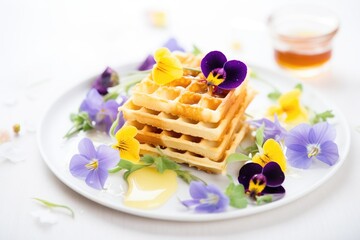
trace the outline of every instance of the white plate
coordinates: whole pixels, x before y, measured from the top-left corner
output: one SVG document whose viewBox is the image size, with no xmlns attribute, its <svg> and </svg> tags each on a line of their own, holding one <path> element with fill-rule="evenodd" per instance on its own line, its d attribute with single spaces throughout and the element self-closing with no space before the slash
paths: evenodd
<svg viewBox="0 0 360 240">
<path fill-rule="evenodd" d="M 198 214 L 185 208 L 177 199 L 189 199 L 188 186 L 180 180 L 178 192 L 162 207 L 152 210 L 143 210 L 127 207 L 122 202 L 127 186 L 123 180 L 121 174 L 110 174 L 105 190 L 99 191 L 87 186 L 85 182 L 72 176 L 69 171 L 68 167 L 71 157 L 78 152 L 77 147 L 80 140 L 85 134 L 66 140 L 62 137 L 72 125 L 69 119 L 69 113 L 76 113 L 89 88 L 94 77 L 72 88 L 59 97 L 50 107 L 44 117 L 38 131 L 38 142 L 43 159 L 54 174 L 64 183 L 78 193 L 100 204 L 120 211 L 139 216 L 157 219 L 180 221 L 209 221 L 241 217 L 262 212 L 282 206 L 310 193 L 324 183 L 337 172 L 345 160 L 350 147 L 350 137 L 349 128 L 345 119 L 340 111 L 308 86 L 304 85 L 303 103 L 318 112 L 332 109 L 336 117 L 331 122 L 335 125 L 337 132 L 336 142 L 338 143 L 340 159 L 332 168 L 316 161 L 309 170 L 290 169 L 283 185 L 286 190 L 286 196 L 280 200 L 267 204 L 259 206 L 250 205 L 244 209 L 229 208 L 226 212 L 214 214 Z M 271 102 L 266 97 L 267 93 L 273 90 L 272 85 L 277 87 L 281 91 L 287 91 L 293 88 L 299 82 L 286 76 L 255 66 L 251 67 L 260 80 L 254 79 L 250 82 L 259 93 L 246 112 L 259 118 Z M 208 174 L 190 169 L 197 175 L 209 183 L 213 183 L 224 190 L 228 183 L 227 176 Z M 91 137 L 96 144 L 111 144 L 111 139 L 103 134 L 85 135 Z M 227 171 L 235 176 L 238 169 L 237 164 L 231 164 Z M 132 69 L 134 65 L 122 67 L 116 70 L 121 74 Z"/>
</svg>

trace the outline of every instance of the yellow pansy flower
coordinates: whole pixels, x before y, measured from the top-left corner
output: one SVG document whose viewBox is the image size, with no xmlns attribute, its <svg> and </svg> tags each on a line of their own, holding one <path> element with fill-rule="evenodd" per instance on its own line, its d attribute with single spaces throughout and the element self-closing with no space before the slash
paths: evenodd
<svg viewBox="0 0 360 240">
<path fill-rule="evenodd" d="M 183 75 L 183 68 L 181 62 L 173 55 L 171 53 L 168 48 L 160 48 L 155 52 L 154 57 L 156 63 L 153 68 L 152 71 L 152 75 L 153 79 L 157 84 L 162 85 L 166 84 L 182 77 Z"/>
<path fill-rule="evenodd" d="M 277 106 L 273 106 L 268 109 L 268 114 L 271 116 L 278 115 L 280 119 L 283 119 L 285 123 L 292 125 L 296 125 L 300 123 L 303 123 L 308 121 L 308 114 L 306 110 L 301 104 L 300 102 L 301 92 L 299 89 L 294 89 L 286 93 L 282 94 L 278 100 L 278 104 Z"/>
<path fill-rule="evenodd" d="M 253 155 L 252 162 L 257 163 L 263 167 L 268 163 L 270 162 L 274 162 L 278 163 L 284 173 L 286 170 L 286 159 L 282 149 L 279 143 L 273 139 L 268 139 L 263 145 L 262 149 L 259 150 L 261 151 L 254 156 Z"/>
<path fill-rule="evenodd" d="M 113 148 L 119 150 L 121 160 L 122 159 L 124 159 L 135 163 L 139 162 L 140 158 L 139 151 L 140 153 L 140 143 L 134 138 L 137 134 L 137 129 L 133 126 L 124 126 L 120 130 L 119 129 L 115 135 L 117 142 L 116 144 L 112 145 Z"/>
</svg>

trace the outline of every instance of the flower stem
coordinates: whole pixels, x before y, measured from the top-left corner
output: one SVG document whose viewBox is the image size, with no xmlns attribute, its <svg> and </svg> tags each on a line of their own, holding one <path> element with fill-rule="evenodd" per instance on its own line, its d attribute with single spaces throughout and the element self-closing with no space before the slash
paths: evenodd
<svg viewBox="0 0 360 240">
<path fill-rule="evenodd" d="M 195 72 L 201 73 L 201 69 L 197 68 L 187 67 L 183 67 L 184 70 L 187 70 Z"/>
</svg>

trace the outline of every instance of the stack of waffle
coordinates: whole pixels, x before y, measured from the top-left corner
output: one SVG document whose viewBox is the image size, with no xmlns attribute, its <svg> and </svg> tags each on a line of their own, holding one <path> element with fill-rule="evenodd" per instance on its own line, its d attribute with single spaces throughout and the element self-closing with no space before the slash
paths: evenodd
<svg viewBox="0 0 360 240">
<path fill-rule="evenodd" d="M 140 143 L 140 154 L 158 154 L 157 145 L 161 148 L 163 153 L 173 160 L 212 173 L 223 173 L 225 169 L 227 156 L 235 151 L 247 132 L 247 126 L 244 122 L 244 113 L 254 94 L 247 86 L 247 79 L 237 88 L 219 95 L 215 95 L 209 91 L 207 85 L 201 81 L 201 76 L 192 76 L 185 73 L 183 77 L 163 86 L 159 86 L 152 80 L 150 75 L 134 87 L 132 96 L 121 108 L 127 125 L 135 126 L 138 130 L 137 138 Z"/>
</svg>

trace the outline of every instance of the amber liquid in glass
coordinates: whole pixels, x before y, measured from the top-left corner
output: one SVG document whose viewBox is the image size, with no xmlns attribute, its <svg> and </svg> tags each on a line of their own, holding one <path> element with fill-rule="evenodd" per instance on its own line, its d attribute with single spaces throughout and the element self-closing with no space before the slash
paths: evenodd
<svg viewBox="0 0 360 240">
<path fill-rule="evenodd" d="M 311 68 L 320 66 L 327 62 L 331 57 L 331 50 L 326 51 L 326 52 L 311 54 L 304 54 L 287 51 L 281 51 L 275 50 L 275 58 L 278 63 L 282 66 L 287 68 L 298 69 Z"/>
</svg>

